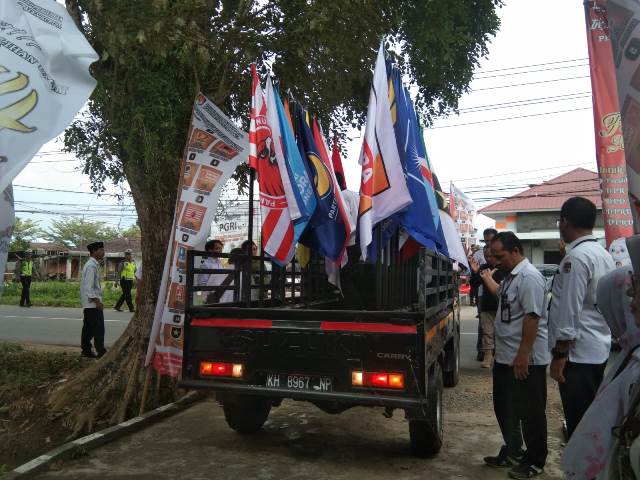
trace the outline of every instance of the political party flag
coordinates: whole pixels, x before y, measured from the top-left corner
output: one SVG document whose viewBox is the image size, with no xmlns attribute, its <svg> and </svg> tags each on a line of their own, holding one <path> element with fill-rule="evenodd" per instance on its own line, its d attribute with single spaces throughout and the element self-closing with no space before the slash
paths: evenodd
<svg viewBox="0 0 640 480">
<path fill-rule="evenodd" d="M 315 117 L 312 123 L 313 136 L 317 146 L 321 161 L 329 174 L 329 179 L 332 185 L 333 196 L 335 196 L 338 209 L 338 214 L 334 219 L 332 216 L 330 223 L 334 222 L 332 235 L 336 240 L 343 242 L 337 257 L 327 256 L 340 263 L 346 251 L 351 232 L 346 206 L 340 192 L 339 182 L 333 165 L 332 160 L 329 156 L 329 150 L 326 141 L 319 123 Z"/>
<path fill-rule="evenodd" d="M 271 130 L 272 134 L 275 157 L 281 177 L 285 186 L 284 192 L 287 202 L 298 205 L 298 215 L 289 217 L 293 224 L 293 231 L 279 244 L 276 237 L 271 238 L 270 243 L 263 244 L 266 252 L 268 248 L 278 252 L 278 256 L 270 254 L 278 264 L 284 265 L 292 259 L 295 253 L 295 245 L 304 231 L 316 208 L 317 202 L 308 171 L 298 149 L 289 119 L 286 114 L 281 100 L 274 88 L 270 76 L 267 81 L 266 93 L 267 107 L 267 122 Z M 269 226 L 264 219 L 262 227 Z M 284 226 L 284 217 L 282 221 Z"/>
<path fill-rule="evenodd" d="M 1 0 L 0 5 L 0 52 L 0 193 L 4 191 L 44 143 L 59 135 L 66 128 L 86 102 L 95 87 L 96 82 L 89 73 L 89 65 L 98 60 L 98 56 L 79 30 L 63 5 L 54 1 L 35 3 L 22 0 Z"/>
<path fill-rule="evenodd" d="M 317 201 L 317 206 L 313 216 L 300 240 L 304 244 L 311 248 L 315 252 L 336 261 L 340 260 L 344 251 L 348 229 L 348 221 L 346 226 L 339 202 L 338 185 L 330 167 L 331 162 L 324 144 L 324 140 L 318 132 L 312 132 L 308 114 L 298 105 L 294 114 L 298 145 L 305 158 Z"/>
<path fill-rule="evenodd" d="M 372 88 L 370 94 L 365 132 L 359 162 L 362 167 L 358 230 L 363 260 L 367 259 L 367 248 L 372 242 L 374 226 L 409 205 L 412 200 L 407 185 L 396 142 L 391 115 L 387 77 L 383 46 L 381 42 L 377 57 Z"/>
<path fill-rule="evenodd" d="M 340 190 L 347 190 L 346 180 L 342 163 L 341 158 L 340 152 L 337 141 L 334 137 L 332 152 L 332 156 L 331 158 L 333 167 L 338 183 Z"/>
<path fill-rule="evenodd" d="M 417 119 L 409 93 L 403 85 L 400 72 L 396 68 L 391 68 L 389 85 L 390 97 L 394 99 L 394 104 L 392 110 L 392 118 L 398 150 L 406 170 L 407 176 L 407 185 L 413 201 L 400 215 L 400 223 L 413 239 L 429 249 L 436 251 L 442 251 L 444 244 L 444 238 L 439 238 L 433 214 L 439 217 L 433 189 L 428 180 L 430 173 L 425 159 L 418 151 L 420 140 L 416 138 L 420 131 L 416 124 Z"/>
<path fill-rule="evenodd" d="M 249 165 L 257 171 L 258 178 L 262 224 L 262 244 L 266 253 L 280 263 L 287 263 L 290 255 L 294 248 L 294 228 L 288 200 L 276 153 L 276 146 L 271 126 L 267 117 L 267 101 L 261 88 L 255 65 L 251 65 L 253 77 L 252 102 L 249 141 Z M 285 166 L 285 176 L 288 181 L 289 177 Z M 279 132 L 279 126 L 277 116 L 275 122 Z M 292 196 L 293 204 L 297 200 Z"/>
</svg>

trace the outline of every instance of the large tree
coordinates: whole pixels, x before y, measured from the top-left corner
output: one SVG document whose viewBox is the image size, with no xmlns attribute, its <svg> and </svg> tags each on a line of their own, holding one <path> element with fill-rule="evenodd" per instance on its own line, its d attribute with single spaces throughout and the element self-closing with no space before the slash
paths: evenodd
<svg viewBox="0 0 640 480">
<path fill-rule="evenodd" d="M 39 226 L 39 222 L 29 219 L 24 220 L 16 216 L 11 241 L 9 248 L 10 251 L 24 251 L 29 249 L 31 243 L 40 235 L 41 231 Z"/>
<path fill-rule="evenodd" d="M 93 241 L 100 240 L 107 240 L 116 238 L 120 235 L 118 230 L 101 221 L 90 221 L 75 217 L 51 221 L 51 225 L 43 232 L 43 237 L 48 240 L 58 245 L 75 248 L 82 248 Z"/>
<path fill-rule="evenodd" d="M 143 355 L 151 322 L 171 227 L 176 195 L 180 157 L 183 150 L 194 96 L 199 89 L 232 117 L 247 127 L 250 98 L 249 62 L 257 60 L 264 74 L 266 65 L 270 65 L 281 86 L 318 115 L 325 125 L 338 132 L 363 123 L 371 80 L 371 69 L 380 40 L 385 35 L 397 62 L 414 81 L 418 92 L 418 102 L 424 121 L 457 108 L 457 98 L 468 88 L 473 71 L 499 24 L 496 10 L 503 0 L 346 0 L 338 2 L 314 0 L 149 0 L 141 3 L 128 0 L 66 0 L 67 8 L 101 57 L 91 69 L 98 82 L 85 115 L 66 131 L 66 147 L 84 161 L 84 169 L 98 192 L 106 180 L 118 183 L 127 179 L 137 211 L 143 239 L 143 302 L 122 337 L 102 359 L 51 397 L 55 408 L 69 407 L 77 428 L 93 426 L 95 418 L 109 415 L 112 420 L 123 420 L 140 399 Z M 245 170 L 240 169 L 236 176 L 239 186 L 246 185 Z"/>
</svg>

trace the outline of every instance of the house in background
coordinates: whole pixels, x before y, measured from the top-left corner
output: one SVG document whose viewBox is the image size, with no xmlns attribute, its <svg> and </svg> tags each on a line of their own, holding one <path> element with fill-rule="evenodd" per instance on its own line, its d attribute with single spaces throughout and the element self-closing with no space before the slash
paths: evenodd
<svg viewBox="0 0 640 480">
<path fill-rule="evenodd" d="M 86 248 L 70 248 L 49 243 L 41 243 L 35 242 L 30 244 L 31 250 L 34 256 L 34 264 L 35 276 L 36 280 L 70 279 L 75 280 L 79 279 L 83 266 L 89 258 L 89 253 Z M 125 250 L 132 249 L 134 260 L 139 264 L 141 260 L 141 237 L 123 237 L 105 241 L 105 256 L 103 262 L 103 273 L 106 280 L 116 280 L 117 267 L 124 258 Z M 10 281 L 13 277 L 16 261 L 20 258 L 24 258 L 24 252 L 10 252 L 5 273 L 5 281 Z"/>
<path fill-rule="evenodd" d="M 479 212 L 495 220 L 497 231 L 513 231 L 522 241 L 525 254 L 533 264 L 559 264 L 562 257 L 559 251 L 559 243 L 560 237 L 557 225 L 562 204 L 571 197 L 580 196 L 590 200 L 597 206 L 597 216 L 594 234 L 604 246 L 604 233 L 599 179 L 597 172 L 579 168 L 530 188 L 511 197 L 485 207 Z"/>
</svg>

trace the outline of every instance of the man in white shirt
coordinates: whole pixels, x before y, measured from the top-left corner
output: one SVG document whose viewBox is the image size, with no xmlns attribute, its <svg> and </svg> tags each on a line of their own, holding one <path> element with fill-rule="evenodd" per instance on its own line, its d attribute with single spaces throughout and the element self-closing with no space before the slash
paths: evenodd
<svg viewBox="0 0 640 480">
<path fill-rule="evenodd" d="M 105 253 L 103 242 L 94 242 L 86 246 L 90 253 L 90 257 L 83 267 L 81 279 L 80 290 L 81 301 L 83 309 L 83 324 L 81 336 L 81 340 L 82 356 L 92 358 L 102 357 L 106 352 L 104 345 L 104 336 L 105 332 L 101 282 L 101 269 L 99 261 L 103 259 Z M 91 343 L 92 340 L 97 353 L 93 353 Z"/>
<path fill-rule="evenodd" d="M 573 432 L 593 400 L 602 380 L 611 345 L 610 331 L 604 318 L 596 306 L 596 292 L 599 279 L 615 268 L 612 257 L 597 241 L 592 232 L 596 218 L 596 207 L 590 200 L 580 197 L 573 197 L 566 201 L 561 208 L 559 226 L 561 236 L 566 245 L 567 252 L 553 281 L 549 309 L 549 344 L 552 350 L 551 377 L 558 381 L 569 437 Z"/>
</svg>

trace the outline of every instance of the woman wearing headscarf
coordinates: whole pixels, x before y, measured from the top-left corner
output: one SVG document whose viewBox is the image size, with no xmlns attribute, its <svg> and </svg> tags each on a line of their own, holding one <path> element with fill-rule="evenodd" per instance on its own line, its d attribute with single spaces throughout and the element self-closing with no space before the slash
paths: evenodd
<svg viewBox="0 0 640 480">
<path fill-rule="evenodd" d="M 634 387 L 640 379 L 640 339 L 640 329 L 636 324 L 634 315 L 631 310 L 631 298 L 626 294 L 632 286 L 631 266 L 623 266 L 611 272 L 600 279 L 597 290 L 597 305 L 607 322 L 613 335 L 619 339 L 621 350 L 606 372 L 595 399 L 577 427 L 565 449 L 562 459 L 562 468 L 568 478 L 578 480 L 625 478 L 617 473 L 618 465 L 616 452 L 618 440 L 612 432 L 622 421 L 633 402 Z"/>
</svg>

